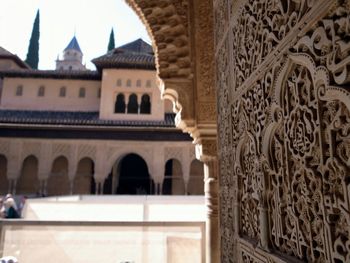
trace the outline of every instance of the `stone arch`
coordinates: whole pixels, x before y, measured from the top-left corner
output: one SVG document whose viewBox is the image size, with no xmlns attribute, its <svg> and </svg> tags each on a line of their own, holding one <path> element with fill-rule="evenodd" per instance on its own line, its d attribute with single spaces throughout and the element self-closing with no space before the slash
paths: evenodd
<svg viewBox="0 0 350 263">
<path fill-rule="evenodd" d="M 151 100 L 149 95 L 147 94 L 143 94 L 141 98 L 140 111 L 141 114 L 151 114 Z"/>
<path fill-rule="evenodd" d="M 259 212 L 260 198 L 259 194 L 261 178 L 256 175 L 258 164 L 258 158 L 256 154 L 256 141 L 251 133 L 245 132 L 242 137 L 237 146 L 236 155 L 236 161 L 234 165 L 234 171 L 237 177 L 238 183 L 237 199 L 239 204 L 239 212 L 237 216 L 239 215 L 240 234 L 248 237 L 258 242 L 260 238 L 259 217 Z"/>
<path fill-rule="evenodd" d="M 183 166 L 181 162 L 177 159 L 175 158 L 170 158 L 172 159 L 168 159 L 165 163 L 165 173 L 164 177 L 162 190 L 163 194 L 178 195 L 184 195 L 185 193 L 185 183 L 183 173 Z"/>
<path fill-rule="evenodd" d="M 128 103 L 127 108 L 127 113 L 130 114 L 130 113 L 133 114 L 137 114 L 139 110 L 138 97 L 135 93 L 133 93 L 129 95 Z"/>
<path fill-rule="evenodd" d="M 141 166 L 144 168 L 138 171 L 143 175 L 139 179 L 148 180 L 148 182 L 145 189 L 147 194 L 153 194 L 154 190 L 154 185 L 153 180 L 150 173 L 150 169 L 149 165 L 147 161 L 144 157 L 144 155 L 139 155 L 135 151 L 121 154 L 120 153 L 117 157 L 111 165 L 110 173 L 106 179 L 103 186 L 103 190 L 104 194 L 141 194 L 136 192 L 136 187 L 134 190 L 134 186 L 124 180 L 128 178 L 122 176 L 125 175 L 126 168 L 122 166 L 127 164 L 124 163 L 125 158 L 133 158 L 132 160 L 137 162 L 136 166 Z M 145 181 L 140 181 L 136 178 L 130 178 L 135 184 L 141 183 L 141 185 L 145 186 Z M 127 188 L 120 189 L 121 184 Z M 130 159 L 128 159 L 128 163 L 130 166 Z M 120 180 L 124 177 L 123 181 Z"/>
<path fill-rule="evenodd" d="M 114 111 L 114 113 L 125 113 L 126 108 L 125 99 L 125 95 L 122 93 L 118 93 L 116 97 Z"/>
<path fill-rule="evenodd" d="M 153 171 L 152 170 L 152 162 L 153 158 L 152 158 L 150 153 L 146 150 L 148 149 L 139 149 L 135 148 L 131 153 L 130 150 L 117 151 L 112 154 L 106 163 L 107 169 L 107 171 L 110 171 L 115 163 L 119 164 L 119 163 L 126 155 L 130 154 L 134 154 L 138 155 L 143 159 L 144 159 L 147 165 L 149 172 Z"/>
<path fill-rule="evenodd" d="M 94 162 L 92 158 L 88 157 L 83 157 L 78 161 L 76 173 L 73 182 L 73 194 L 93 194 L 95 191 L 94 170 Z"/>
<path fill-rule="evenodd" d="M 193 104 L 194 84 L 193 79 L 194 73 L 191 61 L 191 41 L 189 29 L 190 19 L 190 5 L 188 1 L 183 1 L 178 3 L 167 1 L 151 1 L 125 0 L 139 17 L 146 28 L 152 41 L 155 57 L 156 67 L 159 78 L 159 86 L 163 97 L 173 101 L 175 111 L 177 114 L 177 124 L 180 128 L 185 129 L 193 126 L 194 110 Z"/>
<path fill-rule="evenodd" d="M 68 195 L 70 192 L 70 183 L 68 175 L 68 171 L 69 163 L 68 158 L 62 155 L 58 155 L 53 161 L 51 167 L 51 172 L 49 177 L 48 178 L 47 189 L 48 195 Z"/>
<path fill-rule="evenodd" d="M 155 52 L 157 70 L 159 77 L 163 79 L 172 78 L 190 78 L 192 75 L 190 52 L 190 42 L 188 30 L 188 12 L 189 4 L 186 0 L 179 4 L 174 4 L 169 1 L 153 1 L 127 0 L 126 1 L 129 5 L 137 14 L 145 26 L 153 43 L 153 48 Z"/>
<path fill-rule="evenodd" d="M 39 159 L 34 155 L 30 155 L 23 159 L 20 175 L 17 181 L 16 192 L 18 194 L 30 194 L 32 195 L 37 193 L 39 188 L 38 169 L 39 163 Z"/>
<path fill-rule="evenodd" d="M 9 182 L 8 183 L 7 172 L 7 166 L 8 162 L 6 157 L 5 155 L 0 153 L 0 194 L 3 195 L 7 194 L 8 190 Z"/>
<path fill-rule="evenodd" d="M 190 195 L 204 195 L 204 163 L 196 159 L 192 160 L 192 161 L 190 165 L 190 173 L 188 185 L 187 189 L 187 193 Z"/>
</svg>

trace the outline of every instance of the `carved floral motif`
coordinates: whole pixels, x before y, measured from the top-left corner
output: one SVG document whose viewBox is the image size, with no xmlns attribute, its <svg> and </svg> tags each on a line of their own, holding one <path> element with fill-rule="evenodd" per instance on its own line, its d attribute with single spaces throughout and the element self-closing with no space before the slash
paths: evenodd
<svg viewBox="0 0 350 263">
<path fill-rule="evenodd" d="M 233 64 L 234 86 L 236 90 L 240 86 L 262 62 L 267 55 L 271 53 L 280 42 L 297 24 L 308 11 L 312 5 L 314 1 L 310 0 L 298 1 L 262 0 L 258 1 L 254 0 L 247 0 L 242 7 L 240 13 L 231 30 L 233 34 L 232 38 Z"/>
<path fill-rule="evenodd" d="M 332 1 L 333 7 L 322 13 L 314 11 L 322 8 L 322 3 L 314 1 L 241 0 L 241 11 L 234 14 L 231 30 L 232 36 L 220 33 L 215 43 L 219 45 L 216 53 L 217 71 L 220 169 L 221 196 L 222 236 L 222 262 L 269 262 L 269 254 L 278 254 L 282 261 L 289 262 L 291 258 L 305 262 L 350 262 L 350 96 L 350 92 L 347 86 L 350 82 L 350 16 L 349 1 Z M 263 244 L 265 232 L 268 236 L 268 250 L 258 256 L 258 247 Z M 267 67 L 259 67 L 272 51 L 276 56 Z M 288 36 L 296 35 L 288 45 L 280 45 Z M 232 55 L 230 68 L 224 67 L 230 50 Z M 242 250 L 241 243 L 251 243 L 247 251 Z M 239 225 L 232 224 L 227 227 L 228 221 L 239 219 Z M 232 85 L 227 84 L 227 75 L 232 75 Z M 237 199 L 239 210 L 235 212 L 234 206 Z M 227 42 L 231 43 L 228 50 L 224 49 Z"/>
</svg>

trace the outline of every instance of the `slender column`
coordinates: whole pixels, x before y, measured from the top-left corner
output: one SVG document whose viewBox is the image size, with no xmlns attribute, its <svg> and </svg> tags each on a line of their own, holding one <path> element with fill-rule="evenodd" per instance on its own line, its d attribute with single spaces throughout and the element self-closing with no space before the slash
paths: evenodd
<svg viewBox="0 0 350 263">
<path fill-rule="evenodd" d="M 219 262 L 220 257 L 219 226 L 219 202 L 218 191 L 217 168 L 217 162 L 216 158 L 212 158 L 214 159 L 204 161 L 204 165 L 205 197 L 207 210 L 206 229 L 206 236 L 207 240 L 206 247 L 206 255 L 207 261 L 212 263 Z"/>
<path fill-rule="evenodd" d="M 216 141 L 212 140 L 204 141 L 196 145 L 196 154 L 204 164 L 204 169 L 205 199 L 207 211 L 206 226 L 206 263 L 216 263 L 220 262 L 220 249 L 219 216 L 219 205 L 218 182 L 218 162 L 216 156 Z"/>
<path fill-rule="evenodd" d="M 13 180 L 12 193 L 14 195 L 16 195 L 17 185 L 18 179 L 17 178 Z"/>
<path fill-rule="evenodd" d="M 69 179 L 71 180 L 69 180 L 70 188 L 70 195 L 73 195 L 74 184 L 74 180 Z"/>
</svg>

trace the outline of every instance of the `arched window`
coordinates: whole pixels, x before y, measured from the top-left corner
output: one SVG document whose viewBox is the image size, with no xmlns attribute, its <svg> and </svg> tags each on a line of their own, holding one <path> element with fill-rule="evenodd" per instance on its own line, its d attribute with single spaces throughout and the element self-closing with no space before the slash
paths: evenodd
<svg viewBox="0 0 350 263">
<path fill-rule="evenodd" d="M 16 89 L 16 96 L 22 96 L 23 92 L 23 86 L 22 85 L 18 85 Z"/>
<path fill-rule="evenodd" d="M 101 88 L 98 88 L 97 93 L 97 97 L 100 98 L 101 96 Z"/>
<path fill-rule="evenodd" d="M 40 86 L 38 90 L 38 97 L 43 97 L 45 94 L 45 87 L 44 86 Z"/>
<path fill-rule="evenodd" d="M 122 86 L 122 80 L 120 79 L 117 80 L 117 85 L 118 87 Z"/>
<path fill-rule="evenodd" d="M 138 87 L 141 87 L 141 80 L 139 78 L 136 83 L 137 88 Z"/>
<path fill-rule="evenodd" d="M 74 68 L 71 66 L 69 66 L 69 70 L 72 70 Z"/>
<path fill-rule="evenodd" d="M 136 94 L 132 94 L 129 96 L 129 100 L 127 112 L 130 113 L 134 114 L 136 113 L 137 115 L 138 111 L 138 107 L 137 96 Z"/>
<path fill-rule="evenodd" d="M 86 89 L 83 87 L 82 86 L 79 90 L 79 98 L 84 98 L 86 94 Z"/>
<path fill-rule="evenodd" d="M 142 114 L 150 114 L 151 112 L 151 107 L 150 96 L 146 94 L 144 94 L 141 99 L 140 112 Z"/>
<path fill-rule="evenodd" d="M 122 93 L 118 94 L 116 98 L 115 105 L 114 113 L 125 113 L 125 108 L 126 106 L 125 101 L 125 97 Z"/>
<path fill-rule="evenodd" d="M 152 85 L 151 80 L 147 80 L 146 85 L 146 87 L 150 88 Z"/>
<path fill-rule="evenodd" d="M 127 88 L 128 87 L 131 87 L 131 80 L 129 78 L 126 83 Z"/>
<path fill-rule="evenodd" d="M 66 87 L 61 87 L 60 89 L 59 96 L 61 97 L 65 97 L 66 95 Z"/>
</svg>

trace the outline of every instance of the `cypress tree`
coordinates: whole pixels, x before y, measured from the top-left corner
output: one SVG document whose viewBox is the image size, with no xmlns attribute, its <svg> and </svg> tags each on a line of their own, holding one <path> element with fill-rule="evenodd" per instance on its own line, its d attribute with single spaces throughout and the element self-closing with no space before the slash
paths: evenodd
<svg viewBox="0 0 350 263">
<path fill-rule="evenodd" d="M 112 28 L 109 39 L 108 48 L 107 52 L 108 51 L 109 51 L 115 48 L 115 44 L 114 33 L 113 28 Z"/>
<path fill-rule="evenodd" d="M 40 16 L 39 11 L 38 9 L 34 22 L 32 32 L 28 49 L 27 56 L 25 62 L 34 69 L 38 69 L 39 57 L 39 41 L 40 33 L 39 28 Z"/>
</svg>

